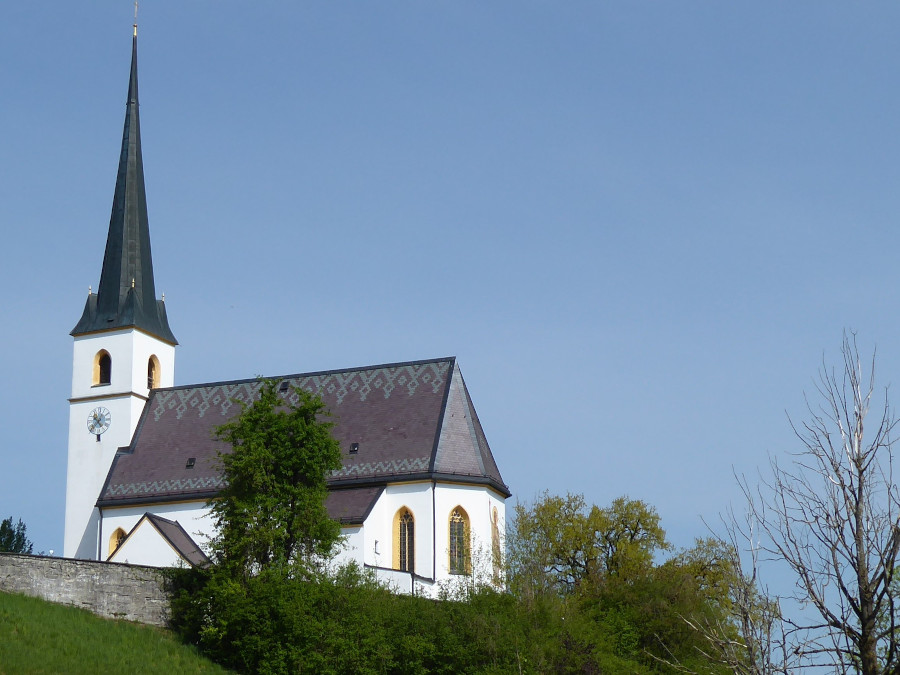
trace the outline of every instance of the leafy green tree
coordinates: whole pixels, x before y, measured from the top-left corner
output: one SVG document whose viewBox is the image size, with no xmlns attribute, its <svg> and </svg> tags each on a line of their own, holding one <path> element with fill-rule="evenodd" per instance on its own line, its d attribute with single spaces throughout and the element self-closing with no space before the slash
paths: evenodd
<svg viewBox="0 0 900 675">
<path fill-rule="evenodd" d="M 216 437 L 230 445 L 230 450 L 219 453 L 226 485 L 210 506 L 219 533 L 212 543 L 213 559 L 230 577 L 244 580 L 264 570 L 278 570 L 290 576 L 301 570 L 310 571 L 333 553 L 340 539 L 340 525 L 328 516 L 324 503 L 327 493 L 326 477 L 342 465 L 339 444 L 331 435 L 332 424 L 325 419 L 327 413 L 320 398 L 298 387 L 291 390 L 298 401 L 292 404 L 279 394 L 276 381 L 262 380 L 258 399 L 244 408 L 241 414 L 216 430 Z"/>
<path fill-rule="evenodd" d="M 170 570 L 173 592 L 172 625 L 186 641 L 199 645 L 213 660 L 244 672 L 286 673 L 308 668 L 312 672 L 339 672 L 322 668 L 318 648 L 321 636 L 337 632 L 332 622 L 341 602 L 329 592 L 333 582 L 321 571 L 340 541 L 340 525 L 329 517 L 324 504 L 327 493 L 327 476 L 342 465 L 339 446 L 331 434 L 332 425 L 320 398 L 298 388 L 282 395 L 276 381 L 261 380 L 258 399 L 246 405 L 237 417 L 216 429 L 215 437 L 231 446 L 219 454 L 226 485 L 210 506 L 218 533 L 211 543 L 213 565 L 208 569 Z"/>
<path fill-rule="evenodd" d="M 0 522 L 0 552 L 8 552 L 26 554 L 32 554 L 33 544 L 26 536 L 26 526 L 20 518 L 14 526 L 12 516 Z"/>
<path fill-rule="evenodd" d="M 531 505 L 518 504 L 507 538 L 510 588 L 529 612 L 553 604 L 554 597 L 565 607 L 566 625 L 580 625 L 587 644 L 618 657 L 643 663 L 654 669 L 711 673 L 728 671 L 701 650 L 709 646 L 697 625 L 721 625 L 726 635 L 734 635 L 729 602 L 729 590 L 734 571 L 728 550 L 715 540 L 703 540 L 659 563 L 658 557 L 671 549 L 655 509 L 644 502 L 621 497 L 605 508 L 588 504 L 581 495 L 556 496 L 545 493 Z M 572 648 L 571 634 L 562 644 Z"/>
<path fill-rule="evenodd" d="M 332 576 L 322 576 L 314 582 L 262 574 L 249 578 L 245 584 L 223 579 L 227 583 L 198 602 L 191 600 L 188 613 L 176 612 L 176 629 L 216 661 L 240 672 L 280 674 L 299 673 L 446 674 L 466 673 L 492 675 L 512 673 L 626 673 L 644 675 L 660 669 L 642 662 L 634 635 L 620 633 L 625 624 L 599 623 L 567 599 L 556 596 L 541 597 L 526 610 L 516 597 L 484 587 L 465 587 L 458 596 L 438 602 L 427 598 L 394 594 L 378 586 L 358 568 L 349 567 Z M 190 570 L 194 578 L 209 572 Z"/>
<path fill-rule="evenodd" d="M 544 592 L 570 593 L 584 583 L 599 583 L 613 577 L 628 578 L 651 565 L 655 554 L 669 548 L 656 510 L 643 502 L 622 497 L 615 500 L 610 507 L 588 506 L 583 496 L 570 494 L 563 497 L 545 492 L 531 505 L 517 504 L 507 544 L 510 568 L 510 583 L 516 592 L 529 596 Z"/>
</svg>

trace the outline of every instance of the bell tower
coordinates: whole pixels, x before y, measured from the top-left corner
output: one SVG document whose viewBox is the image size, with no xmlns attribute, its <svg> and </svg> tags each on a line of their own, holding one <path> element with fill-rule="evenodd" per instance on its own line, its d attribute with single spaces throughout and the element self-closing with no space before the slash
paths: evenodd
<svg viewBox="0 0 900 675">
<path fill-rule="evenodd" d="M 169 327 L 164 300 L 156 300 L 140 139 L 137 68 L 137 27 L 135 23 L 125 120 L 115 190 L 99 285 L 96 293 L 89 292 L 81 319 L 70 333 L 74 338 L 73 371 L 70 407 L 64 547 L 64 557 L 97 559 L 102 557 L 98 541 L 100 517 L 96 503 L 117 450 L 130 442 L 151 388 L 174 386 L 175 337 Z"/>
</svg>

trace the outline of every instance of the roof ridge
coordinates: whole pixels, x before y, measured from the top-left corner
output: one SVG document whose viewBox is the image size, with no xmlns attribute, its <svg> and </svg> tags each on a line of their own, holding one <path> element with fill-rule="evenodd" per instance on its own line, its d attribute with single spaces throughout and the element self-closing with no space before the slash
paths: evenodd
<svg viewBox="0 0 900 675">
<path fill-rule="evenodd" d="M 171 520 L 159 515 L 148 511 L 149 512 L 145 512 L 144 516 L 152 521 L 155 520 L 159 520 L 171 525 L 176 525 L 181 527 L 177 521 Z"/>
<path fill-rule="evenodd" d="M 257 382 L 261 380 L 277 380 L 296 379 L 355 372 L 362 372 L 375 370 L 397 368 L 438 363 L 452 363 L 456 360 L 454 356 L 429 359 L 381 364 L 358 367 L 342 368 L 330 370 L 322 370 L 309 372 L 267 376 L 263 375 L 248 378 L 179 385 L 168 387 L 154 388 L 151 393 L 172 391 L 190 389 L 219 387 L 225 385 L 233 385 Z"/>
</svg>

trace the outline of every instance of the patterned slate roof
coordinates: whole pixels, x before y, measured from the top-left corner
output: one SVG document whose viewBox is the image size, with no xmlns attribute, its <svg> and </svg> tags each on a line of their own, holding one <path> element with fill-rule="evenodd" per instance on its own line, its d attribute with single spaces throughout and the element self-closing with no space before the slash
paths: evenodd
<svg viewBox="0 0 900 675">
<path fill-rule="evenodd" d="M 326 499 L 325 506 L 330 517 L 344 524 L 362 524 L 383 491 L 384 487 L 359 487 L 357 488 L 332 489 Z"/>
<path fill-rule="evenodd" d="M 406 480 L 439 479 L 486 484 L 508 497 L 509 492 L 500 476 L 454 357 L 433 360 L 277 377 L 288 390 L 283 394 L 289 402 L 296 403 L 295 386 L 320 395 L 335 425 L 333 432 L 343 451 L 343 467 L 328 479 L 332 488 L 379 485 Z M 97 504 L 104 506 L 204 498 L 213 497 L 223 485 L 216 454 L 227 447 L 213 439 L 213 430 L 233 417 L 258 396 L 259 380 L 236 381 L 153 390 L 130 445 L 116 456 Z"/>
</svg>

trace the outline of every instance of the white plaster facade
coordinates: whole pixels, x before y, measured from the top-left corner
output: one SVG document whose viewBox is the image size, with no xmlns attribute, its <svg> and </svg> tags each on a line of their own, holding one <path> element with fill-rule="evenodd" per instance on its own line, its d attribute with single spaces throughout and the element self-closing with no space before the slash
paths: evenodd
<svg viewBox="0 0 900 675">
<path fill-rule="evenodd" d="M 95 505 L 117 450 L 129 444 L 149 394 L 147 367 L 152 357 L 158 366 L 158 386 L 172 386 L 174 381 L 175 347 L 135 328 L 122 329 L 76 336 L 74 342 L 69 424 L 64 545 L 63 556 L 72 558 L 97 559 L 101 552 L 99 512 Z M 89 431 L 87 424 L 89 414 L 97 407 L 106 408 L 110 414 L 109 428 L 99 437 Z M 104 351 L 110 356 L 111 366 L 109 383 L 100 383 L 96 370 L 97 355 Z"/>
<path fill-rule="evenodd" d="M 163 538 L 148 519 L 144 519 L 137 524 L 136 528 L 107 559 L 107 561 L 156 567 L 176 567 L 187 566 L 179 552 Z"/>
<path fill-rule="evenodd" d="M 342 529 L 343 547 L 334 560 L 335 565 L 354 561 L 362 566 L 373 570 L 378 579 L 398 592 L 432 595 L 441 587 L 460 581 L 462 575 L 450 573 L 450 516 L 457 507 L 464 509 L 469 518 L 471 572 L 481 581 L 499 583 L 494 566 L 496 553 L 492 549 L 493 541 L 502 546 L 502 533 L 505 527 L 505 500 L 489 487 L 422 481 L 387 485 L 361 526 L 347 526 Z M 103 509 L 99 535 L 105 552 L 102 559 L 152 566 L 171 566 L 185 563 L 143 517 L 148 512 L 178 522 L 204 551 L 215 531 L 206 502 L 177 502 Z M 397 511 L 408 508 L 415 520 L 415 575 L 395 569 L 397 534 L 394 530 Z M 105 557 L 113 547 L 111 539 L 119 529 L 130 536 L 113 556 Z"/>
<path fill-rule="evenodd" d="M 118 529 L 127 534 L 131 533 L 145 513 L 149 512 L 177 522 L 194 540 L 203 550 L 207 550 L 209 540 L 214 530 L 209 510 L 205 501 L 194 501 L 142 506 L 132 506 L 101 510 L 100 537 L 103 554 L 100 559 L 113 559 L 105 557 L 110 555 L 112 538 Z M 128 562 L 153 566 L 168 566 L 173 563 L 157 564 L 154 560 L 157 553 L 147 550 L 143 545 L 135 550 L 130 548 L 125 552 L 129 557 Z M 117 555 L 115 560 L 122 561 L 122 555 Z M 149 535 L 145 535 L 144 540 L 150 542 Z"/>
<path fill-rule="evenodd" d="M 492 531 L 494 508 L 497 513 L 497 534 L 502 534 L 505 526 L 505 502 L 503 497 L 486 487 L 427 481 L 388 485 L 372 509 L 363 526 L 348 539 L 347 546 L 339 560 L 353 560 L 378 570 L 391 569 L 396 566 L 398 534 L 395 530 L 395 515 L 404 507 L 410 511 L 415 521 L 415 544 L 414 571 L 420 583 L 427 586 L 448 582 L 459 576 L 450 573 L 450 516 L 457 507 L 463 508 L 469 520 L 470 556 L 474 572 L 480 576 L 492 577 L 493 558 L 492 543 L 496 536 Z"/>
</svg>

